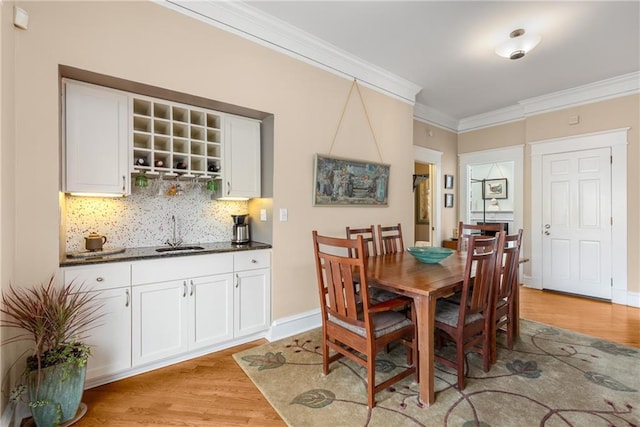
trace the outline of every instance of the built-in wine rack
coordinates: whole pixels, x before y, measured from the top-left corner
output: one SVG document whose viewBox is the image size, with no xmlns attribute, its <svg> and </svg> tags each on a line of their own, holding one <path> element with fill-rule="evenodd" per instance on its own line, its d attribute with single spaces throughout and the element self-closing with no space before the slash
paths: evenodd
<svg viewBox="0 0 640 427">
<path fill-rule="evenodd" d="M 131 98 L 133 115 L 133 171 L 138 172 L 143 171 L 149 175 L 160 174 L 168 176 L 197 177 L 220 179 L 222 171 L 222 157 L 221 130 L 223 126 L 223 115 L 214 111 L 199 108 L 183 104 L 136 95 Z"/>
</svg>

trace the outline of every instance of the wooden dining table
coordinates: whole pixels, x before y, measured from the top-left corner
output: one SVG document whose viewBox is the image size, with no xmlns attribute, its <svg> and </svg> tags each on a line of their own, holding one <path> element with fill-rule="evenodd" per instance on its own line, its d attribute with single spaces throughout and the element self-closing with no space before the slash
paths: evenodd
<svg viewBox="0 0 640 427">
<path fill-rule="evenodd" d="M 454 293 L 456 289 L 460 288 L 463 279 L 467 253 L 455 252 L 440 263 L 428 264 L 420 262 L 407 252 L 368 257 L 366 274 L 369 285 L 381 288 L 413 298 L 416 308 L 418 328 L 419 364 L 419 381 L 420 401 L 427 407 L 435 401 L 434 380 L 434 322 L 436 302 L 438 298 L 445 297 Z"/>
</svg>

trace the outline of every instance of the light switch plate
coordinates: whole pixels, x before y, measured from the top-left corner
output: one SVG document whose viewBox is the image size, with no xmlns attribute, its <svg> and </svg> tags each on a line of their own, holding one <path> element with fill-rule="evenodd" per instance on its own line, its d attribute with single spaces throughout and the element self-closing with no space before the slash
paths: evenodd
<svg viewBox="0 0 640 427">
<path fill-rule="evenodd" d="M 266 209 L 261 209 L 260 212 L 260 220 L 263 221 L 267 221 L 267 213 Z"/>
<path fill-rule="evenodd" d="M 29 21 L 29 15 L 24 9 L 17 7 L 14 6 L 14 26 L 26 30 L 28 29 Z"/>
<path fill-rule="evenodd" d="M 288 221 L 288 210 L 285 208 L 280 208 L 280 212 L 279 210 L 280 216 L 280 221 L 284 222 Z"/>
</svg>

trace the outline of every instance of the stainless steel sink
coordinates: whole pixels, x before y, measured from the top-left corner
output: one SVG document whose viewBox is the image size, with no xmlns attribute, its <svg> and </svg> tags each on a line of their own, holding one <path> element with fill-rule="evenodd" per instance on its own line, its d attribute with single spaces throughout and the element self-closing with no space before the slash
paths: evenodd
<svg viewBox="0 0 640 427">
<path fill-rule="evenodd" d="M 203 250 L 204 248 L 205 247 L 197 246 L 177 246 L 173 247 L 165 247 L 156 249 L 157 252 L 162 252 L 160 253 L 169 252 L 178 252 L 183 251 L 181 252 Z"/>
</svg>

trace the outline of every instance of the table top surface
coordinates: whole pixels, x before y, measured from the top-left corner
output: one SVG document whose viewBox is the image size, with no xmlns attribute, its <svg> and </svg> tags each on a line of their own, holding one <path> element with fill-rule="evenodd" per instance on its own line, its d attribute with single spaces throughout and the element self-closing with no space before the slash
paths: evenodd
<svg viewBox="0 0 640 427">
<path fill-rule="evenodd" d="M 367 278 L 383 286 L 402 291 L 407 295 L 438 296 L 450 293 L 452 288 L 460 284 L 463 280 L 466 261 L 466 253 L 455 253 L 438 263 L 434 264 L 422 263 L 406 251 L 402 253 L 374 256 L 367 259 Z"/>
</svg>

